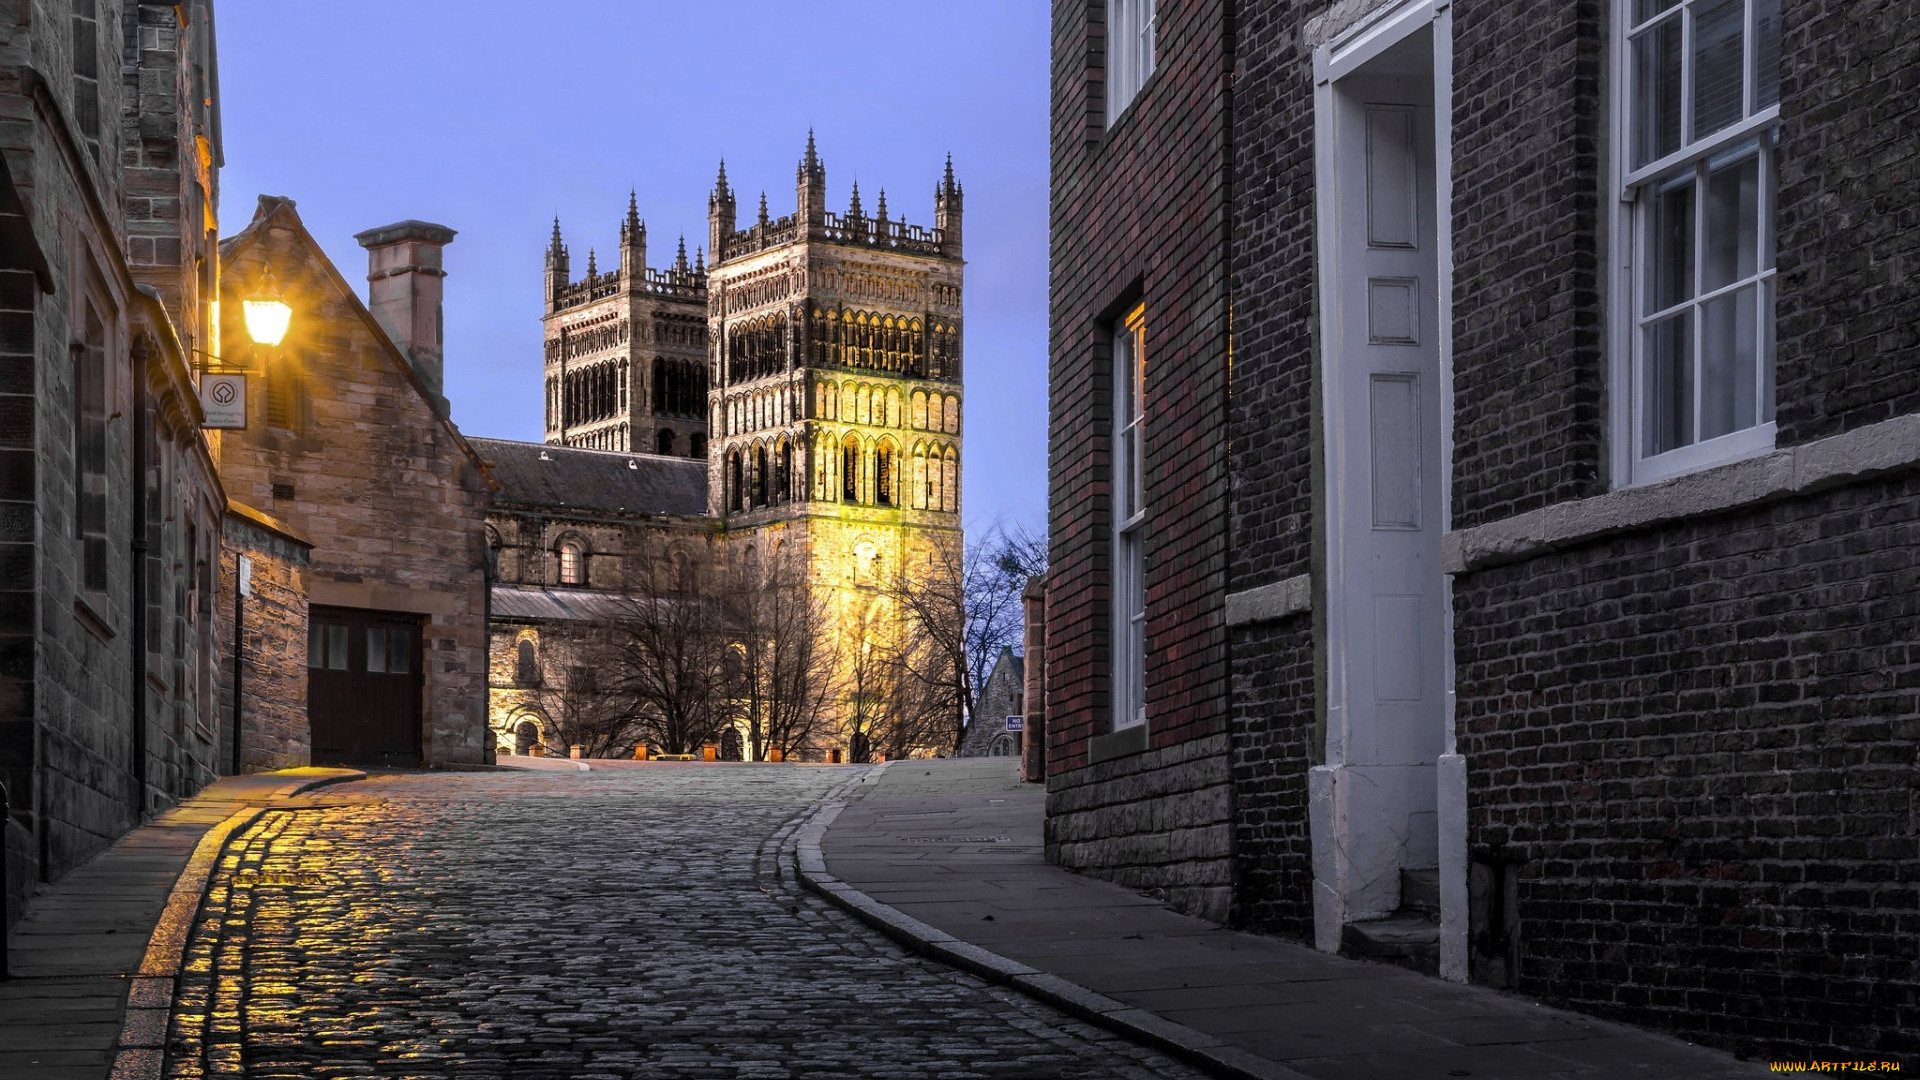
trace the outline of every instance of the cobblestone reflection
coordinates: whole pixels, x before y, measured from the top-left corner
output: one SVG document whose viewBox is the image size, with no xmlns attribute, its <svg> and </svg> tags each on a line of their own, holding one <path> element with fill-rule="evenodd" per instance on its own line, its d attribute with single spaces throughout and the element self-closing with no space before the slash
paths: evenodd
<svg viewBox="0 0 1920 1080">
<path fill-rule="evenodd" d="M 270 811 L 232 842 L 214 878 L 190 944 L 173 1018 L 168 1075 L 282 1077 L 1194 1077 L 1194 1072 L 1017 996 L 902 952 L 795 887 L 779 853 L 807 809 L 856 770 L 698 766 L 601 770 L 590 773 L 403 775 L 369 779 L 306 808 Z"/>
</svg>

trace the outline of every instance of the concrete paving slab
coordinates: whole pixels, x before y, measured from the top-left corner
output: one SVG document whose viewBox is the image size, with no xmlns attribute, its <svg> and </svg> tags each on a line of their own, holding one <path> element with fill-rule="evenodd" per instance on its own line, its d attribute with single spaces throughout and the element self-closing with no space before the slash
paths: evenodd
<svg viewBox="0 0 1920 1080">
<path fill-rule="evenodd" d="M 1766 1067 L 1662 1035 L 1548 1008 L 1488 989 L 1447 983 L 1394 967 L 1330 956 L 1297 944 L 1228 930 L 1172 912 L 1151 898 L 1045 864 L 1041 844 L 1045 793 L 1019 783 L 1011 759 L 895 763 L 850 792 L 845 806 L 823 812 L 824 829 L 802 844 L 797 863 L 814 869 L 830 895 L 871 920 L 908 920 L 944 940 L 956 940 L 1036 969 L 1039 975 L 1010 979 L 1010 984 L 1226 1076 L 1307 1076 L 1322 1080 L 1465 1076 L 1483 1080 L 1610 1076 L 1608 1065 L 1649 1080 L 1755 1077 Z"/>
</svg>

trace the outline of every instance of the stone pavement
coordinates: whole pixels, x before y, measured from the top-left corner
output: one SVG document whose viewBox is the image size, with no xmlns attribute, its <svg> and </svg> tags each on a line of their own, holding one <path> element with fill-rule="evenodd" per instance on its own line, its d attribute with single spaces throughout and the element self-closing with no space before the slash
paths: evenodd
<svg viewBox="0 0 1920 1080">
<path fill-rule="evenodd" d="M 1197 1079 L 1196 1070 L 1010 991 L 906 952 L 796 885 L 790 873 L 794 832 L 834 790 L 860 782 L 866 767 L 592 762 L 587 772 L 563 768 L 379 775 L 269 809 L 230 837 L 214 867 L 186 947 L 171 1011 L 164 1014 L 167 1077 L 572 1077 Z"/>
<path fill-rule="evenodd" d="M 1296 944 L 1220 928 L 1173 912 L 1139 893 L 1047 865 L 1042 858 L 1043 790 L 1019 782 L 1011 758 L 891 762 L 840 806 L 832 801 L 802 833 L 798 868 L 830 898 L 899 941 L 1201 1065 L 1217 1075 L 1342 1080 L 1472 1077 L 1478 1080 L 1540 1080 L 1565 1077 L 1732 1078 L 1766 1075 L 1766 1065 L 1479 987 L 1460 986 L 1390 966 L 1330 956 Z"/>
<path fill-rule="evenodd" d="M 353 769 L 297 769 L 222 779 L 138 829 L 32 898 L 10 936 L 10 979 L 0 982 L 0 1075 L 10 1080 L 97 1080 L 108 1075 L 124 1038 L 149 1048 L 132 1056 L 152 1057 L 159 1044 L 156 1030 L 146 1039 L 126 1024 L 130 1016 L 154 1028 L 154 1006 L 165 1008 L 203 878 L 221 839 L 260 807 L 278 804 L 311 788 L 364 776 Z"/>
</svg>

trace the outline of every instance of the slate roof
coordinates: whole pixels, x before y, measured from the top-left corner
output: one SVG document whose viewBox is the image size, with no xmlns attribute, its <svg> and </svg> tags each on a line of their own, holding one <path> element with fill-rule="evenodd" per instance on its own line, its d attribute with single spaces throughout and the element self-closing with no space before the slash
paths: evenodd
<svg viewBox="0 0 1920 1080">
<path fill-rule="evenodd" d="M 500 487 L 495 503 L 634 513 L 705 515 L 707 506 L 707 462 L 701 459 L 578 449 L 536 443 L 482 438 L 468 438 Z"/>
<path fill-rule="evenodd" d="M 495 618 L 537 620 L 594 620 L 618 616 L 632 611 L 632 602 L 619 594 L 578 590 L 496 584 L 491 587 L 492 613 Z"/>
</svg>

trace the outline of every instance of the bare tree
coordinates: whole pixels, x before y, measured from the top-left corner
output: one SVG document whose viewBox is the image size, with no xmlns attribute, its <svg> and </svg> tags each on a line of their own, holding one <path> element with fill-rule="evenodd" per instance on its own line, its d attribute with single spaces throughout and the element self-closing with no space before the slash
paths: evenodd
<svg viewBox="0 0 1920 1080">
<path fill-rule="evenodd" d="M 728 692 L 733 714 L 745 729 L 751 758 L 764 761 L 770 749 L 778 749 L 783 757 L 817 749 L 815 739 L 834 702 L 839 699 L 837 637 L 831 634 L 825 597 L 807 586 L 805 560 L 790 543 L 776 546 L 767 561 L 742 556 L 731 569 L 727 608 L 731 655 Z"/>
<path fill-rule="evenodd" d="M 636 742 L 633 701 L 616 687 L 603 685 L 600 673 L 606 669 L 611 653 L 605 628 L 590 621 L 552 622 L 541 629 L 539 647 L 546 671 L 526 692 L 530 703 L 546 719 L 549 738 L 558 742 L 554 749 L 562 751 L 578 744 L 586 757 L 626 756 Z"/>
<path fill-rule="evenodd" d="M 952 710 L 952 679 L 941 674 L 948 658 L 934 641 L 917 631 L 914 621 L 902 615 L 887 596 L 881 594 L 864 604 L 853 620 L 853 635 L 847 646 L 845 714 L 851 761 L 873 761 L 876 755 L 897 759 L 947 747 Z"/>
<path fill-rule="evenodd" d="M 1031 575 L 1045 572 L 1045 541 L 1017 525 L 1009 529 L 996 521 L 985 534 L 963 549 L 936 546 L 925 572 L 895 577 L 888 590 L 906 622 L 914 654 L 909 674 L 924 685 L 920 698 L 947 709 L 949 743 L 957 753 L 976 705 L 976 698 L 1002 648 L 1020 644 L 1024 627 L 1021 593 Z"/>
<path fill-rule="evenodd" d="M 632 704 L 636 734 L 670 754 L 694 753 L 706 743 L 716 742 L 729 720 L 725 674 L 727 641 L 724 608 L 709 586 L 715 573 L 704 548 L 671 550 L 653 540 L 630 561 L 626 594 L 607 598 L 605 675 L 600 684 Z"/>
</svg>

